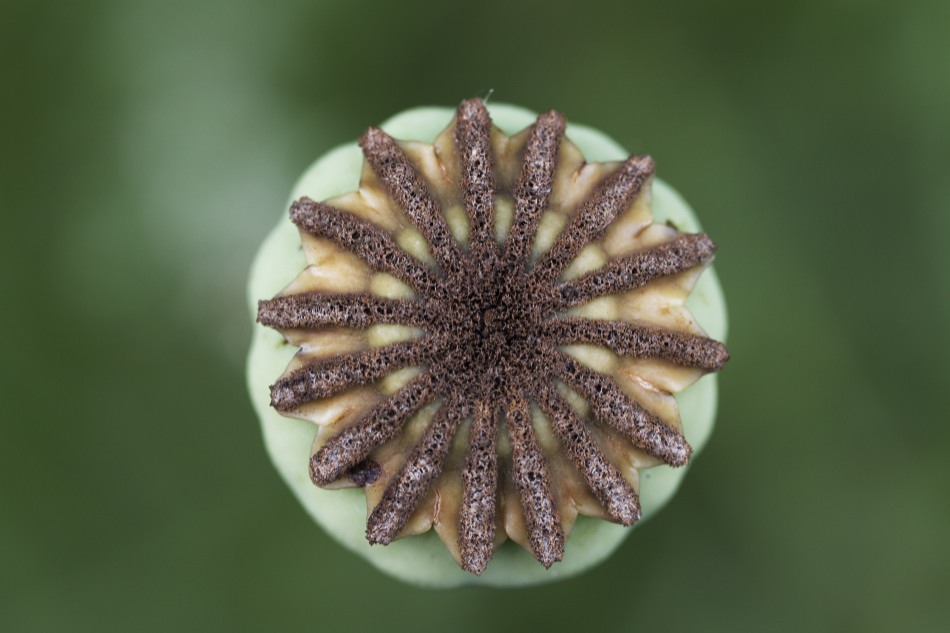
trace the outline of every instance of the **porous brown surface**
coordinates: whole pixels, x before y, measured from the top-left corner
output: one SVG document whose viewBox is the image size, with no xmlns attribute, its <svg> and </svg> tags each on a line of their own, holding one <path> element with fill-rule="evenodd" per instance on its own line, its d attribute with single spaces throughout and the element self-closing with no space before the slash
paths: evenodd
<svg viewBox="0 0 950 633">
<path fill-rule="evenodd" d="M 558 235 L 557 240 L 532 271 L 533 276 L 541 283 L 551 283 L 576 256 L 582 248 L 601 235 L 615 218 L 631 204 L 655 169 L 654 161 L 649 156 L 632 156 L 626 161 L 598 187 L 594 194 L 584 202 L 568 227 Z"/>
<path fill-rule="evenodd" d="M 652 327 L 639 326 L 624 322 L 570 318 L 548 321 L 547 332 L 558 343 L 585 343 L 599 345 L 610 349 L 622 356 L 664 359 L 685 367 L 699 368 L 708 371 L 719 371 L 730 357 L 724 344 L 697 335 Z"/>
<path fill-rule="evenodd" d="M 692 450 L 681 433 L 650 412 L 624 392 L 612 378 L 591 369 L 568 355 L 553 351 L 551 360 L 557 377 L 578 391 L 587 399 L 598 418 L 623 434 L 637 447 L 673 466 L 685 466 Z"/>
<path fill-rule="evenodd" d="M 359 143 L 381 189 L 405 216 L 395 225 L 413 227 L 424 239 L 435 266 L 403 250 L 393 232 L 341 208 L 304 198 L 293 203 L 290 217 L 305 235 L 327 240 L 358 258 L 374 273 L 386 273 L 408 285 L 412 297 L 395 299 L 368 292 L 296 292 L 259 302 L 259 322 L 288 331 L 348 328 L 357 332 L 379 325 L 408 325 L 422 332 L 414 338 L 308 360 L 285 374 L 270 389 L 274 408 L 293 413 L 310 404 L 372 386 L 383 397 L 348 417 L 318 442 L 309 467 L 314 484 L 327 486 L 344 477 L 359 486 L 381 486 L 382 494 L 369 513 L 366 536 L 370 543 L 386 544 L 402 535 L 450 462 L 460 480 L 456 506 L 438 498 L 450 488 L 437 488 L 435 522 L 442 506 L 457 508 L 455 543 L 461 567 L 473 573 L 484 572 L 497 543 L 500 507 L 509 530 L 523 524 L 525 545 L 545 568 L 562 558 L 565 545 L 565 490 L 581 485 L 603 507 L 603 517 L 628 526 L 641 516 L 636 485 L 596 440 L 614 432 L 617 441 L 675 467 L 687 464 L 691 450 L 676 421 L 665 421 L 653 404 L 639 401 L 617 377 L 580 362 L 564 346 L 595 345 L 623 358 L 657 359 L 679 367 L 718 371 L 729 357 L 723 344 L 681 328 L 568 315 L 564 311 L 607 295 L 622 295 L 710 263 L 716 248 L 706 235 L 683 235 L 616 257 L 577 276 L 565 277 L 565 271 L 585 248 L 601 239 L 612 223 L 630 209 L 647 186 L 655 168 L 650 157 L 634 156 L 604 175 L 567 219 L 565 227 L 535 261 L 532 257 L 536 236 L 554 190 L 566 124 L 563 116 L 553 111 L 541 115 L 524 137 L 513 182 L 503 189 L 496 175 L 499 159 L 488 112 L 479 99 L 460 104 L 452 137 L 457 163 L 444 167 L 442 176 L 422 171 L 403 147 L 379 128 L 370 128 Z M 381 449 L 399 441 L 414 415 L 431 402 L 435 413 L 397 461 Z M 469 238 L 461 243 L 454 238 L 441 206 L 454 200 L 464 208 Z M 535 430 L 534 404 L 574 472 L 552 467 L 551 444 Z M 496 240 L 496 197 L 508 194 L 512 202 L 511 225 L 504 240 Z M 407 366 L 418 368 L 418 375 L 389 392 L 382 388 L 382 379 Z M 514 489 L 520 509 L 516 514 L 498 501 L 503 484 Z M 464 454 L 452 461 L 452 441 L 464 426 L 468 440 Z M 587 401 L 591 415 L 579 413 L 563 392 L 566 387 Z M 588 427 L 595 420 L 606 429 L 593 434 Z"/>
<path fill-rule="evenodd" d="M 551 111 L 538 117 L 530 132 L 523 157 L 520 176 L 513 192 L 515 204 L 513 222 L 505 243 L 505 255 L 509 264 L 526 263 L 542 212 L 546 209 L 552 189 L 554 172 L 556 167 L 558 150 L 565 131 L 566 122 L 562 114 Z"/>
<path fill-rule="evenodd" d="M 323 326 L 336 325 L 354 328 L 365 328 L 375 324 L 389 324 L 420 325 L 426 322 L 419 303 L 414 301 L 383 299 L 367 293 L 340 295 L 324 293 L 302 293 L 258 301 L 258 320 L 261 324 L 277 328 L 317 328 Z"/>
<path fill-rule="evenodd" d="M 552 429 L 560 440 L 568 456 L 584 477 L 587 483 L 613 520 L 626 526 L 632 525 L 640 516 L 639 500 L 637 494 L 619 472 L 608 460 L 593 440 L 588 430 L 567 402 L 549 382 L 540 386 L 538 395 L 540 407 L 548 417 Z"/>
<path fill-rule="evenodd" d="M 462 501 L 459 517 L 459 545 L 463 567 L 467 571 L 477 574 L 483 573 L 489 562 L 495 539 L 496 497 L 498 470 L 497 440 L 500 421 L 500 409 L 481 401 L 475 406 L 467 456 L 462 473 Z"/>
<path fill-rule="evenodd" d="M 365 460 L 373 449 L 390 439 L 402 428 L 408 418 L 429 402 L 435 396 L 434 381 L 430 374 L 424 374 L 389 398 L 381 405 L 374 408 L 356 424 L 335 436 L 312 457 L 310 467 L 311 479 L 319 486 L 329 485 L 338 479 L 355 466 Z"/>
<path fill-rule="evenodd" d="M 513 397 L 509 402 L 507 412 L 508 436 L 512 446 L 512 461 L 511 474 L 520 498 L 531 549 L 538 561 L 547 568 L 563 557 L 565 538 L 560 522 L 558 510 L 545 460 L 532 427 L 528 405 L 523 397 Z"/>
<path fill-rule="evenodd" d="M 411 341 L 334 357 L 318 361 L 300 368 L 281 378 L 271 389 L 271 405 L 281 411 L 287 411 L 303 403 L 330 396 L 352 386 L 370 383 L 397 369 L 425 361 L 431 357 L 432 351 L 421 342 Z"/>
<path fill-rule="evenodd" d="M 565 307 L 587 302 L 597 297 L 614 294 L 642 287 L 653 279 L 670 276 L 711 261 L 715 251 L 715 246 L 705 233 L 684 236 L 670 242 L 610 262 L 602 268 L 591 272 L 578 279 L 568 281 L 560 285 L 559 289 L 561 301 L 558 307 Z"/>
<path fill-rule="evenodd" d="M 440 474 L 450 443 L 463 419 L 468 415 L 468 408 L 465 401 L 454 396 L 445 402 L 429 425 L 420 441 L 413 450 L 406 462 L 386 489 L 382 498 L 372 511 L 367 522 L 366 537 L 371 544 L 388 544 L 398 535 L 434 479 Z"/>
<path fill-rule="evenodd" d="M 441 286 L 431 270 L 401 249 L 389 235 L 371 223 L 348 213 L 304 197 L 292 204 L 290 212 L 291 220 L 302 230 L 314 236 L 327 238 L 351 251 L 375 270 L 389 273 L 424 295 L 438 292 Z"/>
</svg>

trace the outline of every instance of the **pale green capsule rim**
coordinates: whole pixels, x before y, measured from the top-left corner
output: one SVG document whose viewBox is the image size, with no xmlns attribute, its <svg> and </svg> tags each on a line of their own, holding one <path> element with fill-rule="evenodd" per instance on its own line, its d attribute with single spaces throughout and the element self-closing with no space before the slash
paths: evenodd
<svg viewBox="0 0 950 633">
<path fill-rule="evenodd" d="M 452 587 L 464 585 L 523 586 L 544 583 L 573 576 L 608 558 L 633 529 L 581 516 L 568 539 L 564 559 L 547 571 L 527 552 L 509 540 L 497 550 L 484 575 L 475 576 L 461 570 L 433 531 L 384 546 L 371 546 L 365 541 L 366 502 L 361 489 L 323 490 L 313 485 L 307 472 L 315 429 L 314 424 L 281 416 L 269 406 L 269 387 L 284 371 L 296 351 L 278 332 L 255 323 L 246 374 L 251 400 L 260 420 L 265 443 L 273 464 L 306 510 L 333 538 L 386 573 L 407 582 L 426 587 Z M 358 189 L 363 156 L 355 141 L 330 151 L 308 168 L 297 182 L 277 224 L 260 247 L 251 268 L 248 299 L 252 322 L 256 316 L 257 300 L 276 296 L 306 266 L 297 229 L 289 220 L 289 203 L 305 195 L 318 201 Z M 685 436 L 694 447 L 694 460 L 712 432 L 717 402 L 717 376 L 711 373 L 677 395 Z M 723 292 L 712 267 L 703 272 L 686 304 L 710 337 L 724 342 L 727 324 Z M 421 107 L 398 114 L 380 126 L 397 139 L 431 142 L 454 116 L 454 107 Z M 663 465 L 641 471 L 642 523 L 663 507 L 674 494 L 687 470 Z M 695 214 L 678 193 L 657 177 L 654 182 L 652 207 L 656 223 L 670 221 L 683 232 L 702 231 Z M 588 161 L 624 160 L 630 153 L 596 129 L 569 123 L 566 134 L 579 147 Z M 510 135 L 532 124 L 537 114 L 515 105 L 487 104 L 494 124 Z"/>
</svg>

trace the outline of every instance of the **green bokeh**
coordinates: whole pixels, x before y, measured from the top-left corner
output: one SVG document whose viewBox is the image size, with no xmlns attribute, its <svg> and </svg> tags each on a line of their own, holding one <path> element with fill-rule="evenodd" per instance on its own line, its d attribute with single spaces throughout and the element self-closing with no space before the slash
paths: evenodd
<svg viewBox="0 0 950 633">
<path fill-rule="evenodd" d="M 7 2 L 0 5 L 0 297 L 0 631 L 339 630 L 568 630 L 834 631 L 945 630 L 950 573 L 950 431 L 946 382 L 950 374 L 950 3 L 829 0 L 819 2 L 547 3 L 287 2 L 124 2 Z M 401 109 L 422 104 L 450 105 L 493 89 L 495 98 L 539 110 L 554 107 L 657 159 L 659 174 L 686 196 L 721 249 L 716 265 L 729 300 L 731 361 L 721 376 L 718 428 L 673 502 L 597 569 L 567 582 L 525 590 L 464 589 L 434 593 L 398 584 L 335 544 L 306 517 L 269 463 L 244 389 L 243 362 L 250 334 L 243 293 L 250 260 L 297 176 L 313 158 Z"/>
</svg>

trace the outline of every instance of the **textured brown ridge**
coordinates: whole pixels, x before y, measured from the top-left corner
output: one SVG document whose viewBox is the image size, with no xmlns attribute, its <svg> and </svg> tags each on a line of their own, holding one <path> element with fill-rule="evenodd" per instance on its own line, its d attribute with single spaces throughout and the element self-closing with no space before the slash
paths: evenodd
<svg viewBox="0 0 950 633">
<path fill-rule="evenodd" d="M 493 156 L 490 139 L 491 121 L 483 102 L 477 98 L 463 102 L 459 107 L 456 125 L 456 146 L 458 150 L 462 173 L 462 188 L 465 208 L 471 227 L 470 241 L 473 260 L 488 264 L 496 255 L 497 244 L 494 238 L 494 200 L 495 190 Z"/>
<path fill-rule="evenodd" d="M 392 197 L 405 212 L 409 218 L 422 232 L 431 248 L 433 256 L 444 270 L 456 274 L 460 272 L 461 262 L 457 246 L 449 231 L 438 204 L 430 194 L 426 183 L 394 140 L 380 129 L 371 127 L 359 141 L 365 157 Z"/>
<path fill-rule="evenodd" d="M 326 325 L 336 325 L 355 328 L 364 328 L 377 324 L 422 325 L 425 321 L 420 304 L 416 301 L 383 299 L 370 294 L 335 295 L 326 293 L 303 293 L 259 301 L 257 322 L 271 327 L 282 328 L 315 328 Z"/>
<path fill-rule="evenodd" d="M 425 265 L 406 253 L 383 231 L 371 223 L 356 217 L 351 214 L 304 197 L 292 204 L 290 214 L 291 220 L 302 230 L 316 237 L 324 237 L 330 239 L 359 257 L 375 270 L 386 272 L 405 282 L 418 292 L 432 294 L 438 292 L 440 286 L 433 275 Z"/>
<path fill-rule="evenodd" d="M 459 519 L 459 545 L 464 569 L 475 574 L 481 574 L 487 566 L 494 548 L 495 532 L 497 477 L 497 441 L 499 422 L 499 410 L 482 401 L 476 406 L 472 426 L 466 463 L 462 472 L 463 495 Z"/>
<path fill-rule="evenodd" d="M 587 302 L 599 296 L 609 295 L 639 288 L 656 278 L 670 276 L 711 261 L 715 251 L 715 244 L 704 234 L 695 234 L 681 237 L 669 243 L 639 252 L 627 257 L 611 261 L 602 268 L 587 274 L 579 279 L 569 281 L 559 286 L 562 301 L 559 307 L 565 307 Z"/>
<path fill-rule="evenodd" d="M 570 318 L 549 321 L 546 325 L 547 331 L 559 344 L 587 343 L 607 347 L 620 355 L 641 358 L 656 358 L 666 360 L 682 366 L 698 368 L 708 371 L 719 371 L 730 357 L 726 347 L 720 342 L 701 336 L 653 327 L 639 326 L 626 322 Z"/>
<path fill-rule="evenodd" d="M 613 520 L 626 526 L 632 525 L 640 517 L 639 496 L 613 465 L 608 462 L 605 456 L 591 437 L 587 429 L 567 402 L 550 383 L 544 383 L 541 387 L 538 397 L 540 407 L 548 417 L 552 429 L 560 440 L 567 454 L 576 467 L 583 475 L 587 483 Z"/>
<path fill-rule="evenodd" d="M 422 362 L 428 358 L 424 345 L 417 340 L 324 359 L 305 366 L 280 379 L 271 389 L 271 404 L 280 411 L 287 411 L 298 405 L 335 394 L 351 386 L 369 383 L 397 369 Z"/>
<path fill-rule="evenodd" d="M 371 127 L 359 141 L 372 176 L 404 216 L 398 226 L 413 226 L 424 238 L 437 268 L 403 251 L 392 232 L 340 208 L 303 198 L 291 205 L 291 220 L 306 234 L 329 241 L 363 261 L 370 270 L 390 274 L 410 287 L 415 296 L 393 300 L 368 292 L 300 292 L 259 302 L 258 322 L 285 330 L 349 329 L 363 337 L 371 327 L 388 324 L 415 327 L 409 340 L 319 357 L 285 373 L 271 388 L 272 405 L 281 412 L 298 412 L 310 402 L 346 395 L 350 389 L 372 389 L 380 397 L 349 410 L 321 436 L 310 462 L 310 478 L 321 487 L 342 480 L 382 491 L 367 520 L 368 542 L 386 544 L 411 531 L 421 503 L 437 490 L 431 522 L 448 521 L 461 567 L 475 575 L 484 572 L 499 541 L 498 525 L 523 524 L 522 542 L 545 568 L 562 558 L 572 515 L 564 510 L 566 485 L 580 485 L 611 521 L 630 526 L 640 517 L 639 497 L 630 464 L 611 463 L 620 442 L 675 467 L 687 464 L 692 450 L 680 430 L 611 376 L 578 360 L 564 346 L 579 344 L 599 346 L 619 358 L 650 358 L 705 371 L 718 371 L 730 357 L 724 345 L 694 332 L 623 321 L 567 316 L 564 311 L 606 296 L 618 296 L 711 262 L 716 248 L 708 236 L 675 234 L 666 242 L 619 256 L 566 280 L 564 273 L 585 247 L 603 238 L 613 222 L 631 209 L 655 172 L 650 157 L 633 156 L 589 185 L 585 199 L 567 214 L 566 226 L 532 264 L 537 233 L 556 186 L 566 124 L 563 115 L 553 111 L 540 115 L 519 146 L 520 169 L 501 179 L 491 120 L 482 100 L 461 103 L 452 129 L 454 154 L 438 178 L 413 161 L 414 154 L 381 130 Z M 452 236 L 442 205 L 463 205 L 469 228 L 467 245 Z M 498 195 L 511 195 L 511 227 L 501 241 L 495 238 Z M 384 388 L 382 380 L 405 368 L 417 368 L 413 376 Z M 438 498 L 446 476 L 458 477 L 453 499 Z M 450 174 L 457 174 L 458 193 L 447 197 L 443 190 Z M 578 394 L 590 405 L 589 414 L 575 407 Z M 566 469 L 574 468 L 575 484 L 561 482 Z M 555 446 L 567 459 L 551 461 Z M 612 447 L 598 445 L 610 433 Z M 429 421 L 419 413 L 428 404 Z"/>
<path fill-rule="evenodd" d="M 559 145 L 564 134 L 566 122 L 562 114 L 551 111 L 538 117 L 536 123 L 532 126 L 523 156 L 521 173 L 513 192 L 515 204 L 513 223 L 505 243 L 506 255 L 509 262 L 526 262 L 541 214 L 547 206 L 552 189 Z"/>
<path fill-rule="evenodd" d="M 386 489 L 382 498 L 372 511 L 368 520 L 366 535 L 371 544 L 388 544 L 398 535 L 431 483 L 440 473 L 451 442 L 459 426 L 468 413 L 466 405 L 458 396 L 452 395 L 447 399 L 394 479 Z"/>
<path fill-rule="evenodd" d="M 610 223 L 624 210 L 630 206 L 646 182 L 653 174 L 655 166 L 651 158 L 647 156 L 632 156 L 602 182 L 593 195 L 584 202 L 568 227 L 560 233 L 552 248 L 544 255 L 532 272 L 539 281 L 551 283 L 577 255 L 583 247 L 601 235 Z"/>
</svg>

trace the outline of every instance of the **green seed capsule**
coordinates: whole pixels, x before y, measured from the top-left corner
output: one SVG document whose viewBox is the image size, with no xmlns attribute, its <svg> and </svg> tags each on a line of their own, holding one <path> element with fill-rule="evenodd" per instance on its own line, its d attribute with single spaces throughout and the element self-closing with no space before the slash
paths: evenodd
<svg viewBox="0 0 950 633">
<path fill-rule="evenodd" d="M 652 515 L 670 499 L 685 472 L 683 465 L 703 447 L 712 429 L 716 404 L 715 374 L 729 356 L 720 342 L 726 335 L 725 301 L 710 263 L 715 248 L 680 195 L 655 177 L 649 157 L 632 157 L 600 131 L 568 123 L 554 111 L 538 117 L 522 108 L 473 100 L 452 108 L 419 108 L 399 114 L 354 143 L 333 150 L 308 169 L 291 193 L 291 209 L 263 243 L 250 273 L 249 296 L 256 325 L 248 363 L 249 389 L 272 461 L 305 508 L 334 538 L 387 573 L 414 584 L 437 587 L 477 584 L 520 586 L 569 577 L 607 558 L 630 532 L 629 525 Z"/>
</svg>

